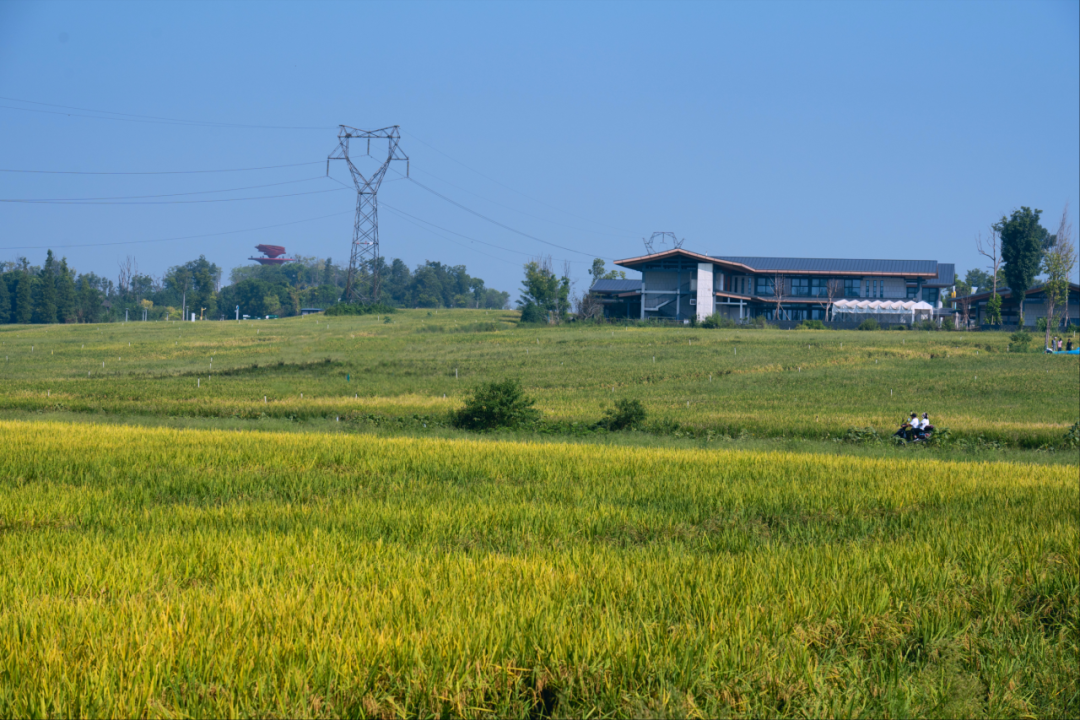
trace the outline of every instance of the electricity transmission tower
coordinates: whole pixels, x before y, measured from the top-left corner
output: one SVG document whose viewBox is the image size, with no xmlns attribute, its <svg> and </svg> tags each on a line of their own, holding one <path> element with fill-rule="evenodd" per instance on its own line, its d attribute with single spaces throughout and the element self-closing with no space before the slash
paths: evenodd
<svg viewBox="0 0 1080 720">
<path fill-rule="evenodd" d="M 397 147 L 400 139 L 399 125 L 372 131 L 364 131 L 341 124 L 338 135 L 339 147 L 327 158 L 327 175 L 330 160 L 344 160 L 347 164 L 358 194 L 349 267 L 343 298 L 344 302 L 377 302 L 379 297 L 379 247 L 377 205 L 377 192 L 391 161 L 405 161 L 407 165 L 406 177 L 408 177 L 408 157 Z M 363 174 L 356 166 L 350 153 L 350 143 L 353 139 L 366 141 L 366 152 L 360 156 L 372 158 L 374 170 L 369 170 L 370 175 Z M 371 155 L 372 139 L 377 141 L 376 151 L 383 140 L 387 141 L 387 153 L 384 161 Z"/>
<path fill-rule="evenodd" d="M 677 249 L 681 248 L 685 240 L 679 240 L 673 232 L 653 232 L 648 239 L 643 239 L 647 252 L 650 255 L 655 253 L 654 244 L 658 240 L 661 247 L 660 253 L 667 249 L 665 247 L 669 238 L 673 248 Z"/>
</svg>

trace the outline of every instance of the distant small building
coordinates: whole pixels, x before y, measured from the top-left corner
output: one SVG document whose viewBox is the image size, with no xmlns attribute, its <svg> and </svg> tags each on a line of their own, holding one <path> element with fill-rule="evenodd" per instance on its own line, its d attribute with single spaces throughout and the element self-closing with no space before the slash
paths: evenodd
<svg viewBox="0 0 1080 720">
<path fill-rule="evenodd" d="M 616 318 L 685 320 L 694 317 L 701 320 L 716 312 L 737 321 L 762 316 L 769 320 L 825 319 L 830 303 L 843 299 L 927 303 L 935 313 L 943 308 L 942 302 L 955 283 L 955 265 L 931 260 L 874 260 L 711 256 L 678 248 L 617 261 L 616 265 L 641 272 L 641 280 L 597 280 L 589 290 L 605 308 L 605 316 Z"/>
<path fill-rule="evenodd" d="M 311 314 L 315 314 L 324 312 L 324 308 L 301 308 L 301 315 L 304 316 Z"/>
</svg>

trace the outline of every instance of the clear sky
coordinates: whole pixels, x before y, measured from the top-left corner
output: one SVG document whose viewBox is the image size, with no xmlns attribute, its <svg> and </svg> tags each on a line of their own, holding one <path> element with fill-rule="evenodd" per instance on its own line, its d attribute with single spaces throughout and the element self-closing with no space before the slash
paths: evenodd
<svg viewBox="0 0 1080 720">
<path fill-rule="evenodd" d="M 347 260 L 356 194 L 323 177 L 339 123 L 366 129 L 400 124 L 413 178 L 471 210 L 558 248 L 492 224 L 391 173 L 380 191 L 382 254 L 414 265 L 428 259 L 462 265 L 493 287 L 517 293 L 523 262 L 541 253 L 569 261 L 580 291 L 592 256 L 621 259 L 643 253 L 642 237 L 672 230 L 694 251 L 723 254 L 922 259 L 955 262 L 961 271 L 984 264 L 974 250 L 974 236 L 1022 204 L 1041 209 L 1052 233 L 1066 204 L 1080 216 L 1080 16 L 1077 1 L 1025 2 L 404 3 L 190 3 L 0 2 L 0 169 L 134 173 L 310 165 L 240 172 L 161 175 L 84 175 L 0 172 L 0 200 L 165 197 L 78 204 L 0 202 L 0 259 L 41 262 L 51 246 L 78 269 L 115 277 L 119 259 L 132 254 L 142 271 L 159 276 L 170 266 L 203 255 L 226 270 L 244 263 L 259 242 L 285 245 L 290 253 Z M 179 125 L 112 113 L 182 120 Z"/>
</svg>

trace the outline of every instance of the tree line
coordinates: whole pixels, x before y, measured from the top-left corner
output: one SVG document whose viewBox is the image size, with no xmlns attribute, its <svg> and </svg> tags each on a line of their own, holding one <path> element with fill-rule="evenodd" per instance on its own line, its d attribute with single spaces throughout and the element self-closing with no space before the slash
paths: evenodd
<svg viewBox="0 0 1080 720">
<path fill-rule="evenodd" d="M 140 271 L 133 257 L 121 263 L 116 281 L 91 273 L 79 274 L 49 249 L 44 264 L 36 267 L 25 258 L 0 263 L 0 323 L 85 323 L 190 317 L 192 312 L 200 319 L 232 318 L 238 305 L 242 314 L 253 316 L 277 315 L 282 317 L 300 314 L 302 307 L 325 308 L 340 301 L 348 271 L 329 258 L 299 257 L 296 261 L 280 265 L 239 266 L 230 272 L 230 284 L 221 288 L 222 268 L 202 257 L 170 268 L 159 278 Z M 498 309 L 507 308 L 510 294 L 486 287 L 482 279 L 470 276 L 463 265 L 454 266 L 428 261 L 411 270 L 402 260 L 394 259 L 389 263 L 380 258 L 381 302 L 398 307 L 474 307 Z"/>
</svg>

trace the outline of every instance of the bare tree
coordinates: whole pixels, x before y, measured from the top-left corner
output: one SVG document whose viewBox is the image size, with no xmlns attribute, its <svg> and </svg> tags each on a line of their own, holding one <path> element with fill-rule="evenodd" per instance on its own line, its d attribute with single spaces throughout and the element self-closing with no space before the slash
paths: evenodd
<svg viewBox="0 0 1080 720">
<path fill-rule="evenodd" d="M 575 312 L 578 318 L 582 320 L 598 319 L 603 317 L 603 305 L 595 295 L 587 291 L 581 295 L 575 297 Z"/>
<path fill-rule="evenodd" d="M 137 263 L 133 257 L 128 254 L 124 261 L 119 261 L 118 290 L 121 297 L 125 297 L 132 287 L 132 283 L 135 277 L 138 273 L 138 268 Z"/>
<path fill-rule="evenodd" d="M 971 288 L 966 285 L 958 285 L 954 301 L 955 305 L 961 310 L 960 315 L 965 330 L 969 329 L 970 317 L 969 318 Z"/>
<path fill-rule="evenodd" d="M 773 291 L 775 299 L 776 309 L 774 313 L 774 319 L 778 322 L 781 318 L 782 312 L 782 302 L 785 285 L 785 276 L 779 272 L 775 272 L 773 279 Z"/>
<path fill-rule="evenodd" d="M 1063 306 L 1064 310 L 1063 314 L 1066 324 L 1068 323 L 1068 294 L 1071 275 L 1077 264 L 1077 252 L 1073 237 L 1073 230 L 1066 205 L 1060 222 L 1055 244 L 1046 252 L 1043 263 L 1043 269 L 1046 273 L 1047 279 L 1043 286 L 1047 304 L 1045 346 L 1050 347 L 1050 340 L 1056 306 Z"/>
<path fill-rule="evenodd" d="M 842 289 L 842 281 L 835 279 L 831 279 L 826 282 L 826 299 L 818 301 L 825 309 L 826 321 L 830 320 L 832 308 L 835 301 L 836 296 L 839 295 Z"/>
<path fill-rule="evenodd" d="M 1001 263 L 1001 256 L 1000 239 L 997 230 L 991 226 L 990 231 L 990 238 L 984 243 L 981 233 L 977 236 L 976 241 L 977 249 L 978 253 L 989 259 L 992 264 L 987 268 L 992 270 L 993 286 L 993 294 L 997 295 L 997 284 L 998 274 Z"/>
</svg>

